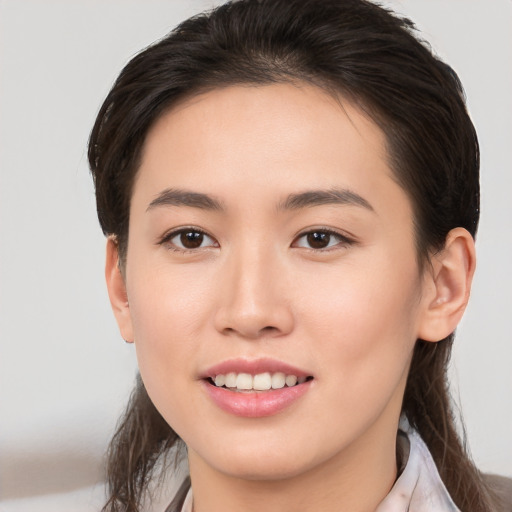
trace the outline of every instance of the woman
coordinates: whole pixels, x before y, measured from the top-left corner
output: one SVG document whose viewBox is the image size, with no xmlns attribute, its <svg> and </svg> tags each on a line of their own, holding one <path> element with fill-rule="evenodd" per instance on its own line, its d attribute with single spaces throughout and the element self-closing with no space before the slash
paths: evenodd
<svg viewBox="0 0 512 512">
<path fill-rule="evenodd" d="M 474 241 L 479 216 L 478 143 L 456 74 L 414 38 L 412 24 L 366 1 L 241 0 L 185 22 L 172 33 L 134 58 L 124 69 L 101 108 L 90 140 L 89 159 L 95 182 L 100 223 L 108 238 L 106 276 L 112 306 L 124 340 L 135 343 L 141 376 L 125 416 L 112 443 L 109 458 L 110 498 L 104 510 L 137 510 L 159 457 L 181 443 L 186 444 L 190 474 L 168 510 L 341 510 L 494 511 L 493 496 L 465 452 L 453 424 L 446 373 L 454 331 L 467 304 L 475 265 Z"/>
</svg>

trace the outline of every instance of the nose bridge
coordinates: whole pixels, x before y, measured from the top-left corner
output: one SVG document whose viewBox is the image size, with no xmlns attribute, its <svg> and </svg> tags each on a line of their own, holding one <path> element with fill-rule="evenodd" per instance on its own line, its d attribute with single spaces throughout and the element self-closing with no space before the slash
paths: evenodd
<svg viewBox="0 0 512 512">
<path fill-rule="evenodd" d="M 287 302 L 286 293 L 286 278 L 279 252 L 268 239 L 263 236 L 257 240 L 249 238 L 233 246 L 225 262 L 225 281 L 223 285 L 223 298 L 217 312 L 217 329 L 225 333 L 234 333 L 247 338 L 257 338 L 263 335 L 277 335 L 286 333 L 291 330 L 293 322 L 290 306 Z"/>
<path fill-rule="evenodd" d="M 232 283 L 233 301 L 241 307 L 265 308 L 274 293 L 270 286 L 279 284 L 277 282 L 272 283 L 271 277 L 275 272 L 274 268 L 278 263 L 276 256 L 270 247 L 265 247 L 264 241 L 252 244 L 246 244 L 238 250 L 234 252 L 233 257 L 234 282 Z"/>
</svg>

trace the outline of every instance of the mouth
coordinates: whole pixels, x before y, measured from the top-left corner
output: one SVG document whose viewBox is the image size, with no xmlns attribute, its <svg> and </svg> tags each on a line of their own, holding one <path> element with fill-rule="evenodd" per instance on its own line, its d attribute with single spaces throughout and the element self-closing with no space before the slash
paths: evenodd
<svg viewBox="0 0 512 512">
<path fill-rule="evenodd" d="M 216 406 L 226 412 L 239 417 L 255 418 L 275 415 L 301 401 L 303 396 L 309 394 L 314 376 L 307 372 L 277 360 L 269 359 L 248 360 L 244 359 L 227 360 L 207 370 L 201 377 L 206 394 Z"/>
<path fill-rule="evenodd" d="M 249 373 L 244 373 L 230 372 L 228 373 L 220 373 L 206 379 L 209 384 L 219 388 L 223 388 L 235 392 L 245 393 L 256 392 L 262 392 L 298 386 L 313 379 L 313 376 L 298 376 L 292 373 L 288 374 L 281 372 L 264 372 L 253 375 Z"/>
</svg>

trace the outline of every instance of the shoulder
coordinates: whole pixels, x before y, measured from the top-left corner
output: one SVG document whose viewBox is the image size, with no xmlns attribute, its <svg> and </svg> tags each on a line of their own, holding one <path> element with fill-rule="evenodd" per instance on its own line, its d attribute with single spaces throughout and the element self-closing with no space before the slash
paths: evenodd
<svg viewBox="0 0 512 512">
<path fill-rule="evenodd" d="M 494 493 L 496 497 L 496 512 L 512 512 L 512 478 L 502 476 L 493 474 L 484 474 L 483 479 L 488 486 Z"/>
</svg>

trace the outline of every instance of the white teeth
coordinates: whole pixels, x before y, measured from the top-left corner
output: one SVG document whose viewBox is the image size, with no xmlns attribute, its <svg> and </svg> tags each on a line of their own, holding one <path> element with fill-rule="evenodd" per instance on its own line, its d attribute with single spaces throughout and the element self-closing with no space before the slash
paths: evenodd
<svg viewBox="0 0 512 512">
<path fill-rule="evenodd" d="M 236 386 L 237 374 L 233 372 L 229 373 L 228 373 L 225 378 L 225 386 L 231 388 L 235 388 Z"/>
<path fill-rule="evenodd" d="M 285 377 L 285 382 L 288 387 L 292 387 L 293 386 L 297 383 L 298 379 L 295 375 L 289 375 Z"/>
<path fill-rule="evenodd" d="M 283 372 L 278 372 L 272 375 L 272 389 L 280 389 L 284 387 L 285 386 L 285 382 L 286 376 Z"/>
<path fill-rule="evenodd" d="M 253 381 L 253 389 L 258 390 L 268 390 L 271 388 L 271 384 L 272 378 L 270 373 L 266 372 L 267 373 L 258 374 L 254 376 Z"/>
<path fill-rule="evenodd" d="M 226 376 L 221 374 L 216 376 L 214 381 L 216 386 L 218 387 L 222 387 L 225 383 L 226 379 Z"/>
<path fill-rule="evenodd" d="M 249 390 L 253 388 L 253 379 L 251 375 L 246 373 L 239 373 L 236 379 L 236 388 L 242 390 Z"/>
<path fill-rule="evenodd" d="M 285 387 L 292 387 L 298 384 L 304 383 L 307 379 L 306 377 L 298 377 L 294 375 L 287 375 L 282 372 L 277 372 L 273 374 L 269 372 L 258 374 L 253 376 L 247 373 L 238 373 L 233 372 L 226 374 L 218 374 L 212 379 L 216 387 L 224 387 L 241 391 L 255 390 L 258 391 L 264 391 L 272 389 L 281 389 Z"/>
</svg>

